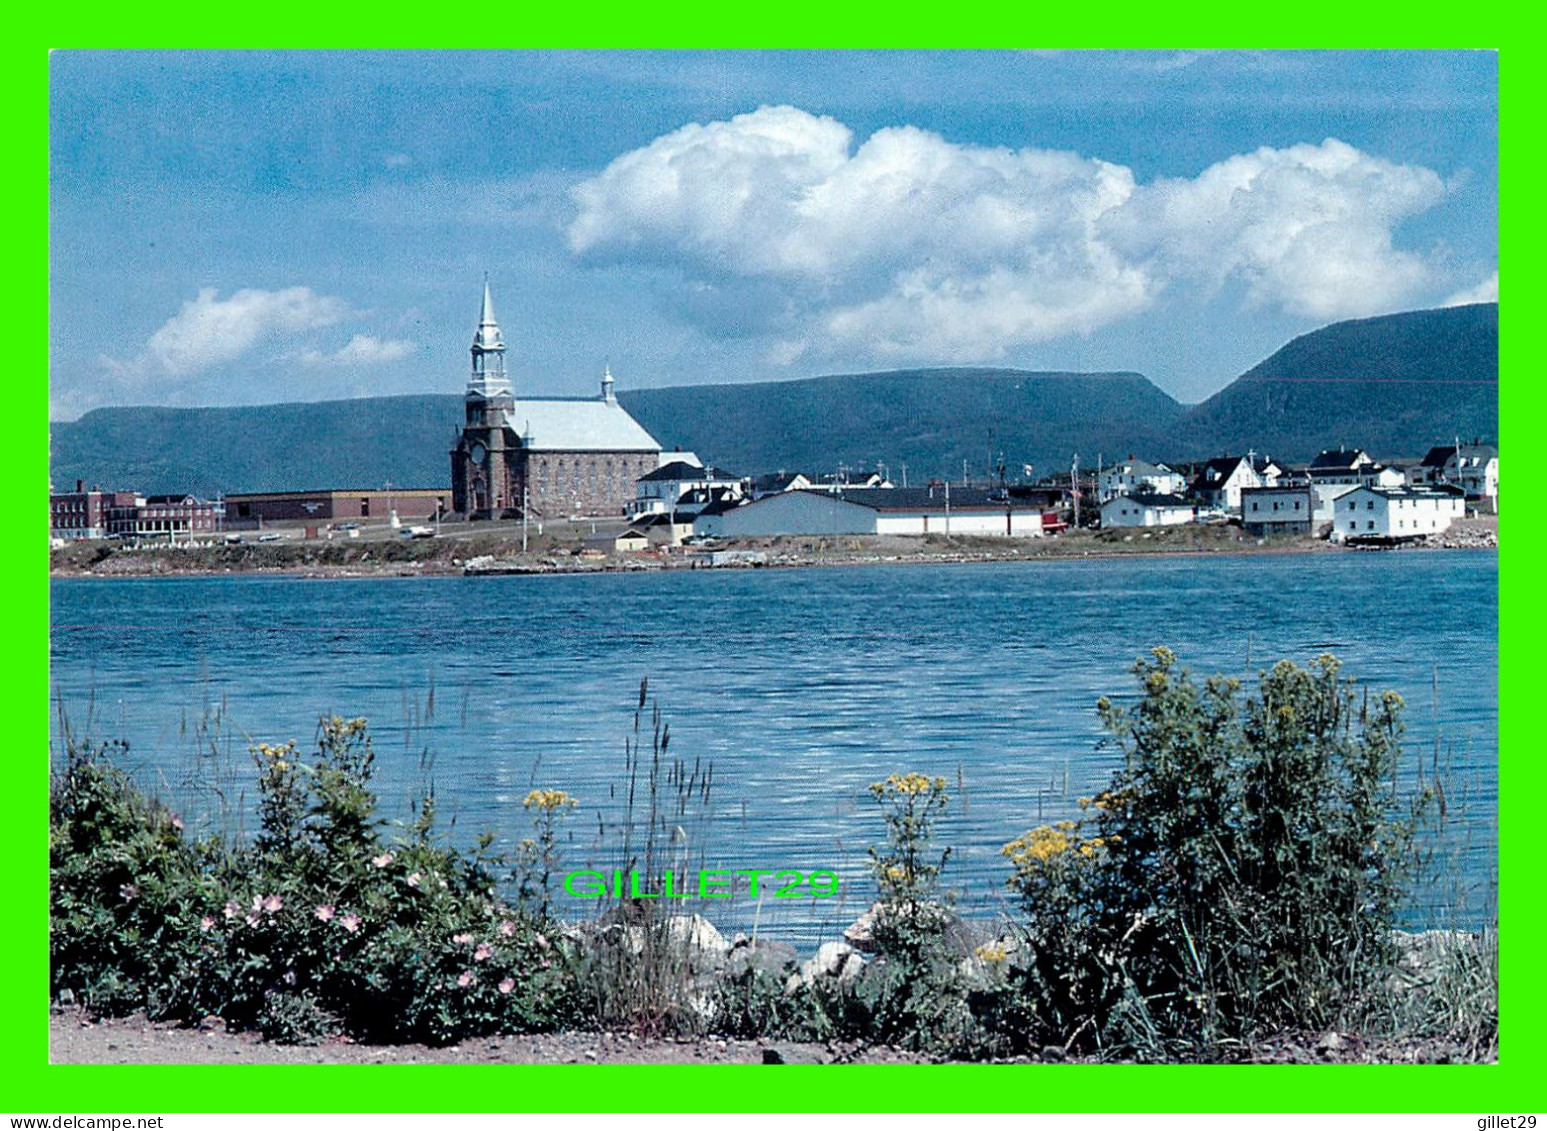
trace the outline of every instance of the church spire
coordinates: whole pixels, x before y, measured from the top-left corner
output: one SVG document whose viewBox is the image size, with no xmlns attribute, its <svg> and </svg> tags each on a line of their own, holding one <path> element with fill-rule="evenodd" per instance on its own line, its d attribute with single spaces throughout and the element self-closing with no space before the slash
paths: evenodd
<svg viewBox="0 0 1547 1131">
<path fill-rule="evenodd" d="M 512 392 L 505 365 L 505 347 L 499 326 L 495 318 L 489 282 L 486 274 L 479 322 L 471 348 L 472 367 L 467 394 L 486 398 L 496 396 L 510 397 Z"/>
</svg>

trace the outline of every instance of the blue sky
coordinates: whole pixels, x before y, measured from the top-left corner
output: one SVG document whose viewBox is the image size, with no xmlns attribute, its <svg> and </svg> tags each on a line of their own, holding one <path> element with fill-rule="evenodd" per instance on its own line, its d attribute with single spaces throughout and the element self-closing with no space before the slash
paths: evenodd
<svg viewBox="0 0 1547 1131">
<path fill-rule="evenodd" d="M 1497 63 L 1488 52 L 163 53 L 57 52 L 51 57 L 52 413 L 57 420 L 109 404 L 231 404 L 463 389 L 483 274 L 489 272 L 519 395 L 590 394 L 606 362 L 622 388 L 774 379 L 932 364 L 1140 370 L 1181 401 L 1202 400 L 1295 335 L 1339 319 L 1497 297 Z"/>
</svg>

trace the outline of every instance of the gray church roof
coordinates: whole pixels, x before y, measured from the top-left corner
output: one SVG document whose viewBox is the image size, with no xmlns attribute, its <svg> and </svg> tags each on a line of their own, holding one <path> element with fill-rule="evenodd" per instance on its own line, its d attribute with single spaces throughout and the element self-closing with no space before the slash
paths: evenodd
<svg viewBox="0 0 1547 1131">
<path fill-rule="evenodd" d="M 509 426 L 524 438 L 531 437 L 526 443 L 530 451 L 596 451 L 659 452 L 660 445 L 619 403 L 596 398 L 543 398 L 516 400 L 507 417 Z"/>
</svg>

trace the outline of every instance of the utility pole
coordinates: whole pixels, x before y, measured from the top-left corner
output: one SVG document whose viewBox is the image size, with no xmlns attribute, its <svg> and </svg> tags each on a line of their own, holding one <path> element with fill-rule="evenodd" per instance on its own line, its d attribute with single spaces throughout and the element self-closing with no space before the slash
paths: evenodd
<svg viewBox="0 0 1547 1131">
<path fill-rule="evenodd" d="M 1079 463 L 1077 452 L 1073 458 L 1071 466 L 1071 491 L 1073 503 L 1074 527 L 1079 528 L 1080 494 L 1078 483 L 1078 469 Z"/>
<path fill-rule="evenodd" d="M 528 485 L 523 476 L 522 505 L 522 554 L 526 553 L 528 549 L 529 492 Z"/>
<path fill-rule="evenodd" d="M 945 507 L 944 520 L 945 525 L 944 534 L 948 539 L 950 535 L 950 484 L 948 479 L 944 486 L 944 509 Z"/>
</svg>

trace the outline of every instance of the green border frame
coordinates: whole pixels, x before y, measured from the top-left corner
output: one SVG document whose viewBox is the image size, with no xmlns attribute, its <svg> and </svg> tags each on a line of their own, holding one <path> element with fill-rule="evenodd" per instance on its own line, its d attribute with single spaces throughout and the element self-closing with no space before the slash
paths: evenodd
<svg viewBox="0 0 1547 1131">
<path fill-rule="evenodd" d="M 1475 47 L 1500 50 L 1501 124 L 1518 146 L 1501 153 L 1501 194 L 1508 203 L 1525 199 L 1536 147 L 1525 142 L 1536 121 L 1527 68 L 1538 63 L 1526 15 L 1494 7 L 1302 4 L 1289 9 L 1216 4 L 1182 10 L 1159 5 L 1056 11 L 998 1 L 965 14 L 876 4 L 842 10 L 808 2 L 740 10 L 694 2 L 665 12 L 651 6 L 594 6 L 582 24 L 563 11 L 479 7 L 436 13 L 387 5 L 326 7 L 283 1 L 252 10 L 116 8 L 97 12 L 90 3 L 10 22 L 4 77 L 11 176 L 6 179 L 13 256 L 5 314 L 23 369 L 10 383 L 15 415 L 1 456 L 24 516 L 0 565 L 13 645 L 3 662 L 21 725 L 13 775 L 7 930 L 0 933 L 0 1008 L 5 1070 L 0 1106 L 12 1113 L 299 1111 L 1078 1111 L 1530 1112 L 1542 1093 L 1534 1084 L 1547 1029 L 1537 965 L 1542 917 L 1533 882 L 1533 820 L 1543 775 L 1521 704 L 1532 695 L 1531 642 L 1541 615 L 1533 591 L 1540 532 L 1511 520 L 1500 583 L 1502 1038 L 1499 1064 L 1486 1066 L 790 1066 L 775 1088 L 751 1066 L 50 1066 L 47 1062 L 46 1002 L 48 601 L 44 490 L 47 479 L 47 292 L 37 282 L 48 270 L 47 122 L 48 50 L 53 47 L 281 46 L 474 47 L 495 28 L 499 47 L 705 46 L 920 47 L 1104 46 L 1124 46 Z M 1501 445 L 1527 459 L 1544 396 L 1532 366 L 1536 334 L 1525 319 L 1504 323 Z M 1506 209 L 1500 214 L 1518 263 L 1528 263 L 1536 228 Z M 1526 309 L 1533 284 L 1524 269 L 1510 284 L 1516 309 Z"/>
</svg>

